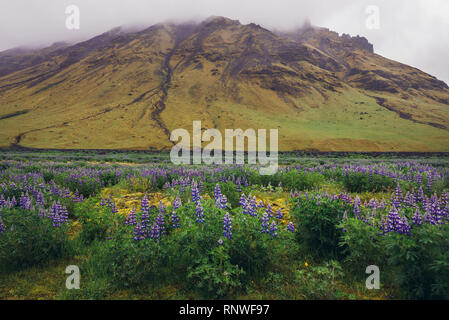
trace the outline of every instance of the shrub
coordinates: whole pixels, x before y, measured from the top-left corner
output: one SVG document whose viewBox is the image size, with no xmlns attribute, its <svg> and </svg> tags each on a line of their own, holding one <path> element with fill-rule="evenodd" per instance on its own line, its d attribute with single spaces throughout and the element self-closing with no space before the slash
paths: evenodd
<svg viewBox="0 0 449 320">
<path fill-rule="evenodd" d="M 19 208 L 16 208 L 7 210 L 3 209 L 2 214 L 2 219 L 5 226 L 7 226 L 7 231 L 0 235 L 0 272 L 6 272 L 15 271 L 23 269 L 27 267 L 41 265 L 63 257 L 69 254 L 71 250 L 67 233 L 67 227 L 64 223 L 60 228 L 53 227 L 51 219 L 47 218 L 41 218 L 34 212 L 26 211 Z"/>
<path fill-rule="evenodd" d="M 368 265 L 376 265 L 383 271 L 387 258 L 387 253 L 385 248 L 379 237 L 380 230 L 376 227 L 374 227 L 357 218 L 348 218 L 347 220 L 342 222 L 340 226 L 344 232 L 343 233 L 341 239 L 340 246 L 344 248 L 346 256 L 345 259 L 345 263 L 348 270 L 358 279 L 366 278 L 365 270 Z"/>
<path fill-rule="evenodd" d="M 345 213 L 352 212 L 352 207 L 342 200 L 332 200 L 328 198 L 300 198 L 296 204 L 295 200 L 291 210 L 296 222 L 296 239 L 301 246 L 305 249 L 306 253 L 311 254 L 315 257 L 324 259 L 335 258 L 339 258 L 343 255 L 344 248 L 337 246 L 343 233 L 339 225 Z"/>
<path fill-rule="evenodd" d="M 394 284 L 400 288 L 401 297 L 408 299 L 449 299 L 449 244 L 447 239 L 449 238 L 449 225 L 440 226 L 424 224 L 422 227 L 412 228 L 410 237 L 394 233 L 390 234 L 383 239 L 389 257 L 388 262 L 389 267 L 394 273 Z"/>
<path fill-rule="evenodd" d="M 241 280 L 245 273 L 242 268 L 231 263 L 226 246 L 220 246 L 215 248 L 214 248 L 206 255 L 196 260 L 193 265 L 189 268 L 187 278 L 192 281 L 197 289 L 201 292 L 204 297 L 220 298 L 226 296 L 231 296 L 239 291 L 243 286 Z"/>
</svg>

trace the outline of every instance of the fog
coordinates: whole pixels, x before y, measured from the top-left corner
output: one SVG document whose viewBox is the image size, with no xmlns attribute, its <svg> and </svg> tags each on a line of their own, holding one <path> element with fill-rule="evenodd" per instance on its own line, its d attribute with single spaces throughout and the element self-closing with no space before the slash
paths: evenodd
<svg viewBox="0 0 449 320">
<path fill-rule="evenodd" d="M 254 22 L 268 29 L 288 30 L 301 26 L 307 18 L 313 25 L 325 27 L 338 32 L 364 36 L 373 44 L 375 52 L 387 57 L 416 67 L 449 83 L 449 1 L 443 0 L 326 0 L 305 1 L 299 0 L 189 0 L 129 0 L 125 1 L 113 0 L 0 0 L 0 51 L 19 46 L 36 46 L 49 45 L 58 41 L 74 42 L 84 40 L 118 26 L 137 26 L 142 27 L 165 21 L 177 22 L 194 20 L 199 21 L 211 16 L 225 16 L 246 23 Z M 68 5 L 77 5 L 80 10 L 80 30 L 70 30 L 66 28 L 66 15 L 65 10 Z M 367 21 L 372 14 L 367 12 L 367 6 L 377 6 L 379 10 L 378 28 L 368 28 Z"/>
</svg>

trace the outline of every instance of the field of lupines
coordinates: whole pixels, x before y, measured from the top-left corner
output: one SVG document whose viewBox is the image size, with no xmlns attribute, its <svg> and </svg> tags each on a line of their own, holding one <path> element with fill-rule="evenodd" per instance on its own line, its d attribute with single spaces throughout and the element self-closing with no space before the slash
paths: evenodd
<svg viewBox="0 0 449 320">
<path fill-rule="evenodd" d="M 255 166 L 174 166 L 168 163 L 101 162 L 61 158 L 29 158 L 22 160 L 4 154 L 0 164 L 0 298 L 111 299 L 211 298 L 330 299 L 449 299 L 449 159 L 376 159 L 302 160 L 281 167 L 277 175 L 260 176 Z M 80 266 L 81 289 L 67 290 L 65 268 L 68 264 Z M 365 288 L 366 266 L 379 266 L 381 287 L 378 291 Z"/>
</svg>

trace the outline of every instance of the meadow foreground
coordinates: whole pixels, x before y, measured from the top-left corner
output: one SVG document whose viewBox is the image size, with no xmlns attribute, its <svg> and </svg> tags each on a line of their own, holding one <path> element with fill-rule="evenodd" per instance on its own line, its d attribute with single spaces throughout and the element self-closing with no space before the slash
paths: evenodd
<svg viewBox="0 0 449 320">
<path fill-rule="evenodd" d="M 262 176 L 254 166 L 173 166 L 155 154 L 145 159 L 121 154 L 109 158 L 72 153 L 54 154 L 10 152 L 4 151 L 0 163 L 0 299 L 325 299 L 447 299 L 449 295 L 449 171 L 447 157 L 402 159 L 350 157 L 342 158 L 294 156 L 287 159 L 275 175 Z M 76 266 L 80 271 L 80 290 L 66 288 L 67 266 Z M 367 289 L 368 266 L 376 266 L 380 273 L 380 289 Z"/>
</svg>

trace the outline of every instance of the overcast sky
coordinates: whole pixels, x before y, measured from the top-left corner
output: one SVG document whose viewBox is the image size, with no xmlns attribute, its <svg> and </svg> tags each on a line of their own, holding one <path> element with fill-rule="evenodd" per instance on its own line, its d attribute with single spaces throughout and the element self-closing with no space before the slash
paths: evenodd
<svg viewBox="0 0 449 320">
<path fill-rule="evenodd" d="M 121 25 L 148 25 L 169 20 L 175 21 L 200 20 L 213 15 L 224 16 L 246 23 L 254 22 L 270 29 L 291 29 L 302 25 L 307 18 L 314 25 L 326 27 L 338 32 L 365 36 L 374 46 L 375 52 L 387 57 L 416 67 L 449 83 L 449 0 L 315 0 L 311 1 L 291 0 L 111 0 L 0 0 L 0 51 L 18 46 L 50 44 L 57 41 L 80 41 Z M 70 30 L 66 28 L 66 6 L 74 4 L 80 8 L 80 30 Z M 379 10 L 379 29 L 368 29 L 366 21 L 374 15 L 365 12 L 370 5 L 378 6 Z"/>
</svg>

